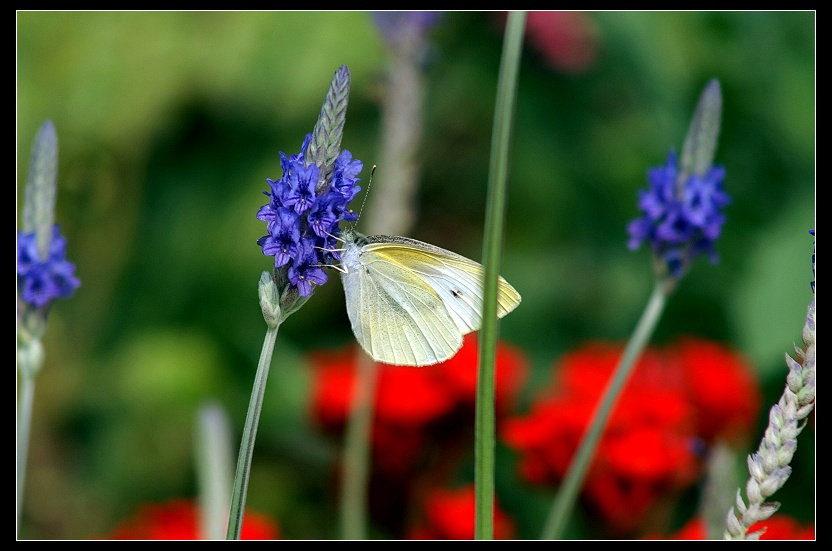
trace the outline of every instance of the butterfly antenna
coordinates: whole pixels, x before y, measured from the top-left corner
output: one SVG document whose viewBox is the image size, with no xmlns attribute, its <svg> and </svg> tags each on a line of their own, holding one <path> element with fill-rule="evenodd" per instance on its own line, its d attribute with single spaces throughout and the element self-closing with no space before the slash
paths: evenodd
<svg viewBox="0 0 832 551">
<path fill-rule="evenodd" d="M 348 273 L 346 269 L 339 265 L 335 264 L 319 264 L 318 267 L 324 268 L 328 268 L 333 269 L 341 273 Z"/>
<path fill-rule="evenodd" d="M 363 198 L 361 206 L 359 210 L 358 217 L 355 222 L 351 226 L 351 228 L 355 226 L 360 218 L 362 212 L 368 196 L 374 173 L 378 165 L 373 165 L 372 167 L 370 176 L 368 182 L 367 187 L 364 198 Z"/>
<path fill-rule="evenodd" d="M 314 248 L 327 252 L 341 252 L 346 249 L 340 248 L 334 249 L 330 249 L 323 247 L 314 246 Z M 338 242 L 344 243 L 345 241 L 344 239 L 329 232 L 325 232 L 327 236 Z"/>
</svg>

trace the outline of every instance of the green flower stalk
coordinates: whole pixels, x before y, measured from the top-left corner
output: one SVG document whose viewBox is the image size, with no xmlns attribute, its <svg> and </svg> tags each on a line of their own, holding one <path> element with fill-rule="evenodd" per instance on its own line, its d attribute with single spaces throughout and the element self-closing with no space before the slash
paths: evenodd
<svg viewBox="0 0 832 551">
<path fill-rule="evenodd" d="M 780 503 L 765 501 L 784 485 L 791 473 L 790 463 L 797 449 L 797 437 L 806 425 L 806 419 L 814 407 L 816 382 L 815 377 L 815 283 L 813 279 L 812 284 L 812 299 L 808 307 L 805 323 L 802 332 L 803 348 L 795 347 L 796 360 L 786 354 L 785 360 L 789 370 L 784 391 L 778 402 L 770 409 L 769 422 L 757 451 L 748 457 L 749 479 L 746 485 L 747 506 L 743 500 L 739 488 L 736 497 L 736 513 L 732 506 L 727 516 L 724 537 L 731 540 L 757 540 L 765 530 L 748 533 L 749 528 L 755 523 L 769 518 L 779 509 Z M 814 253 L 812 260 L 814 273 Z"/>
<path fill-rule="evenodd" d="M 500 67 L 493 125 L 483 246 L 484 269 L 482 327 L 479 336 L 479 357 L 475 414 L 475 539 L 493 539 L 494 531 L 495 471 L 495 382 L 496 348 L 498 337 L 497 294 L 504 230 L 510 143 L 513 127 L 524 30 L 527 16 L 526 11 L 513 11 L 508 14 Z"/>
<path fill-rule="evenodd" d="M 263 272 L 258 289 L 260 303 L 267 329 L 253 387 L 242 438 L 232 493 L 226 539 L 239 539 L 241 531 L 255 438 L 269 369 L 279 326 L 311 297 L 315 287 L 324 284 L 328 279 L 323 267 L 340 260 L 337 248 L 341 220 L 353 221 L 358 217 L 347 206 L 359 191 L 357 175 L 363 167 L 361 161 L 353 160 L 350 151 L 340 150 L 350 87 L 350 75 L 346 66 L 341 66 L 334 75 L 314 129 L 303 141 L 300 153 L 287 156 L 281 152 L 282 177 L 278 180 L 267 179 L 270 191 L 264 192 L 270 201 L 257 212 L 257 218 L 267 223 L 267 234 L 258 240 L 264 255 L 274 257 L 273 272 Z"/>
<path fill-rule="evenodd" d="M 654 289 L 634 332 L 630 339 L 573 458 L 551 509 L 541 537 L 545 539 L 560 539 L 562 535 L 612 410 L 633 369 L 654 331 L 668 299 L 697 256 L 706 253 L 714 264 L 717 260 L 715 246 L 725 220 L 723 209 L 730 199 L 722 189 L 725 168 L 712 165 L 720 128 L 722 101 L 719 81 L 713 80 L 708 83 L 700 96 L 683 148 L 680 165 L 672 150 L 665 165 L 648 171 L 649 189 L 640 191 L 639 204 L 643 214 L 627 226 L 630 236 L 629 248 L 635 250 L 644 242 L 652 251 L 655 280 Z"/>
<path fill-rule="evenodd" d="M 424 98 L 423 52 L 427 47 L 427 34 L 442 16 L 439 12 L 373 12 L 372 17 L 376 27 L 388 47 L 389 63 L 385 76 L 386 85 L 382 107 L 383 127 L 381 137 L 380 163 L 388 185 L 378 188 L 368 199 L 367 207 L 361 223 L 369 234 L 406 235 L 416 217 L 415 195 L 420 170 L 417 153 L 422 137 Z M 368 484 L 371 459 L 371 431 L 378 366 L 367 354 L 359 354 L 357 358 L 357 379 L 344 438 L 342 489 L 340 497 L 340 523 L 341 537 L 346 540 L 366 539 L 368 508 Z"/>
<path fill-rule="evenodd" d="M 733 489 L 737 486 L 739 479 L 736 467 L 736 453 L 726 441 L 718 441 L 712 445 L 708 451 L 707 460 L 705 467 L 705 478 L 702 488 L 698 511 L 705 527 L 705 537 L 709 540 L 722 539 L 725 527 L 724 512 L 734 501 Z"/>
<path fill-rule="evenodd" d="M 75 276 L 75 265 L 66 260 L 66 239 L 60 234 L 59 227 L 53 222 L 57 189 L 58 144 L 56 131 L 53 122 L 48 120 L 41 127 L 33 143 L 30 168 L 27 179 L 23 215 L 23 228 L 17 235 L 17 365 L 20 374 L 19 387 L 17 441 L 17 528 L 19 530 L 22 504 L 35 379 L 43 364 L 44 352 L 41 340 L 46 329 L 47 317 L 54 299 L 70 297 L 81 283 Z"/>
<path fill-rule="evenodd" d="M 384 75 L 384 92 L 381 102 L 382 128 L 379 157 L 379 172 L 385 183 L 368 196 L 366 209 L 361 222 L 367 234 L 406 235 L 418 217 L 416 196 L 421 172 L 420 151 L 423 136 L 425 92 L 425 68 L 430 46 L 427 35 L 442 20 L 442 13 L 431 11 L 373 12 L 372 17 L 376 27 L 387 46 L 388 62 Z"/>
<path fill-rule="evenodd" d="M 367 354 L 359 353 L 356 359 L 356 381 L 354 389 L 345 432 L 343 455 L 342 482 L 340 501 L 340 532 L 343 540 L 361 540 L 366 539 L 369 503 L 368 492 L 371 464 L 371 450 L 372 428 L 379 365 Z"/>
</svg>

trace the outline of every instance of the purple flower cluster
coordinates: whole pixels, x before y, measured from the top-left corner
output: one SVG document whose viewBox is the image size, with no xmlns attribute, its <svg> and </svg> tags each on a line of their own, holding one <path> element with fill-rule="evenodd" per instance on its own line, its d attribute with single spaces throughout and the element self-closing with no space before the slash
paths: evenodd
<svg viewBox="0 0 832 551">
<path fill-rule="evenodd" d="M 25 233 L 18 231 L 17 236 L 17 268 L 18 286 L 21 291 L 23 300 L 30 305 L 36 308 L 40 308 L 58 297 L 67 298 L 80 286 L 80 282 L 75 275 L 75 267 L 73 263 L 66 260 L 66 239 L 60 235 L 59 227 L 55 224 L 47 260 L 41 260 L 38 254 L 36 236 L 35 232 Z"/>
<path fill-rule="evenodd" d="M 812 264 L 813 278 L 811 282 L 811 287 L 813 294 L 815 291 L 815 243 L 813 239 L 813 245 Z M 808 231 L 815 238 L 815 229 Z"/>
<path fill-rule="evenodd" d="M 327 281 L 327 274 L 321 267 L 340 259 L 336 249 L 340 220 L 355 221 L 358 216 L 347 208 L 349 203 L 360 190 L 357 176 L 363 168 L 363 162 L 354 159 L 348 150 L 342 150 L 335 162 L 331 179 L 321 193 L 316 192 L 321 170 L 315 163 L 306 165 L 304 157 L 313 135 L 307 134 L 299 154 L 287 157 L 281 152 L 281 167 L 284 175 L 277 181 L 266 179 L 272 191 L 263 193 L 271 198 L 269 203 L 261 207 L 257 214 L 257 219 L 267 222 L 267 235 L 257 240 L 265 255 L 275 257 L 274 269 L 285 269 L 289 282 L 296 287 L 301 296 L 309 296 L 312 292 L 312 284 L 321 285 Z"/>
<path fill-rule="evenodd" d="M 671 150 L 666 166 L 651 169 L 648 173 L 650 188 L 639 192 L 639 206 L 644 215 L 628 224 L 628 230 L 630 235 L 629 248 L 635 250 L 644 242 L 648 243 L 657 258 L 664 263 L 669 274 L 677 278 L 681 276 L 694 258 L 701 253 L 707 253 L 714 264 L 718 259 L 714 246 L 716 239 L 720 236 L 725 217 L 722 210 L 731 200 L 722 187 L 725 171 L 724 167 L 712 166 L 705 175 L 693 175 L 680 182 L 676 156 Z"/>
</svg>

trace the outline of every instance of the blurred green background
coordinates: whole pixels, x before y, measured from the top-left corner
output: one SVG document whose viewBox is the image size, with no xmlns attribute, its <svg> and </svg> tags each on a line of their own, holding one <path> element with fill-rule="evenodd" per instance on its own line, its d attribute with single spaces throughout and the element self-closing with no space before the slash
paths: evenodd
<svg viewBox="0 0 832 551">
<path fill-rule="evenodd" d="M 20 216 L 32 141 L 44 120 L 53 119 L 59 138 L 58 220 L 82 285 L 72 298 L 54 304 L 45 338 L 46 362 L 37 384 L 21 538 L 88 538 L 102 535 L 140 503 L 196 494 L 193 440 L 195 413 L 204 400 L 217 399 L 226 409 L 234 427 L 235 455 L 265 329 L 257 300 L 259 274 L 271 265 L 255 242 L 266 230 L 254 215 L 265 201 L 266 178 L 280 178 L 279 152 L 296 153 L 315 122 L 332 75 L 341 64 L 350 68 L 352 87 L 342 147 L 364 162 L 362 188 L 381 148 L 381 98 L 387 52 L 368 12 L 17 12 L 17 212 Z M 626 340 L 638 319 L 653 285 L 649 253 L 628 251 L 626 224 L 637 215 L 637 190 L 646 186 L 646 170 L 664 163 L 669 148 L 680 149 L 699 93 L 712 77 L 721 81 L 724 123 L 715 160 L 727 168 L 725 187 L 732 197 L 715 267 L 700 258 L 670 301 L 653 340 L 661 344 L 685 333 L 727 342 L 751 359 L 765 387 L 765 408 L 778 399 L 785 380 L 784 354 L 798 342 L 810 295 L 812 237 L 806 232 L 815 227 L 815 14 L 811 12 L 604 12 L 588 14 L 596 54 L 582 70 L 558 70 L 528 41 L 521 67 L 510 174 L 503 274 L 524 296 L 521 307 L 501 323 L 501 337 L 527 352 L 533 368 L 526 396 L 546 382 L 559 355 L 590 339 Z M 433 29 L 426 65 L 425 134 L 416 226 L 409 235 L 479 259 L 502 28 L 499 13 L 451 12 Z M 259 429 L 247 505 L 276 516 L 285 538 L 336 538 L 336 505 L 328 480 L 337 449 L 314 429 L 306 412 L 311 377 L 305 357 L 309 350 L 342 346 L 352 339 L 336 275 L 281 328 Z M 806 521 L 814 518 L 814 429 L 801 435 L 792 478 L 776 496 L 786 512 Z M 383 165 L 372 186 L 385 186 Z M 536 538 L 539 527 L 519 535 Z"/>
</svg>

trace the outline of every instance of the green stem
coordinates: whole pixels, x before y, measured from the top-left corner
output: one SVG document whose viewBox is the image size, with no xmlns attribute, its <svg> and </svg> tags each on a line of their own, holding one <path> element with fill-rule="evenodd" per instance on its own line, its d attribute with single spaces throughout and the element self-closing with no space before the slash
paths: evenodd
<svg viewBox="0 0 832 551">
<path fill-rule="evenodd" d="M 495 417 L 494 406 L 494 365 L 498 329 L 497 314 L 497 292 L 504 228 L 506 184 L 509 160 L 510 139 L 512 130 L 522 42 L 526 13 L 522 11 L 509 13 L 506 27 L 495 108 L 486 210 L 483 252 L 485 272 L 483 284 L 484 288 L 483 321 L 479 341 L 479 361 L 475 424 L 475 539 L 493 539 Z"/>
<path fill-rule="evenodd" d="M 373 408 L 378 367 L 370 357 L 360 352 L 357 361 L 357 375 L 352 404 L 345 437 L 344 451 L 343 484 L 341 496 L 340 514 L 342 538 L 346 540 L 359 540 L 366 539 L 367 512 L 367 493 L 371 443 L 371 426 L 373 415 Z"/>
<path fill-rule="evenodd" d="M 17 531 L 19 532 L 22 509 L 26 468 L 34 393 L 35 383 L 34 377 L 26 374 L 22 374 L 19 402 L 17 444 L 17 502 L 16 523 Z"/>
<path fill-rule="evenodd" d="M 262 349 L 253 387 L 242 438 L 232 493 L 232 498 L 226 539 L 240 539 L 245 504 L 255 439 L 271 360 L 279 327 L 279 322 L 267 330 Z"/>
<path fill-rule="evenodd" d="M 589 428 L 583 438 L 566 474 L 564 481 L 555 499 L 542 535 L 542 539 L 560 539 L 581 487 L 598 443 L 614 406 L 635 364 L 650 338 L 663 311 L 669 291 L 669 287 L 658 281 L 648 303 L 634 332 L 594 414 Z"/>
</svg>

